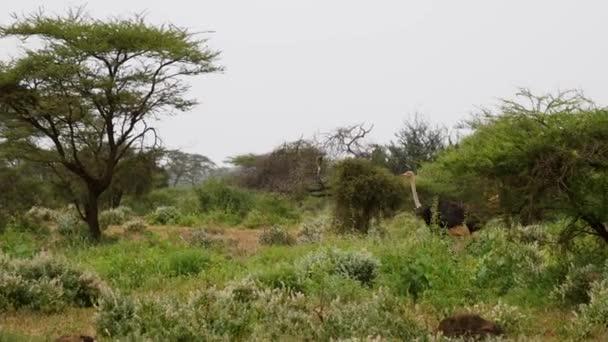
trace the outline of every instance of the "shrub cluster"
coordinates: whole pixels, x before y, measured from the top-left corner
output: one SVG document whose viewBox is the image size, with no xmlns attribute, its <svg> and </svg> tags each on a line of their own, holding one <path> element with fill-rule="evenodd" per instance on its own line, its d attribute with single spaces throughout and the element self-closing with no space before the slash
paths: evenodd
<svg viewBox="0 0 608 342">
<path fill-rule="evenodd" d="M 172 206 L 161 206 L 156 209 L 149 217 L 149 219 L 152 224 L 167 225 L 173 225 L 178 223 L 181 214 L 177 208 Z"/>
<path fill-rule="evenodd" d="M 276 225 L 269 228 L 264 229 L 264 230 L 260 236 L 259 239 L 260 244 L 265 245 L 293 245 L 294 241 L 293 237 L 282 227 Z"/>
<path fill-rule="evenodd" d="M 299 215 L 293 205 L 285 198 L 279 195 L 264 193 L 258 193 L 238 188 L 219 180 L 209 180 L 196 189 L 197 194 L 199 201 L 199 207 L 200 211 L 208 221 L 214 221 L 234 225 L 242 224 L 248 227 L 254 228 L 264 226 L 271 226 L 277 224 L 282 224 L 295 222 L 299 219 Z"/>
<path fill-rule="evenodd" d="M 369 299 L 358 303 L 346 303 L 339 299 L 326 303 L 322 307 L 304 295 L 276 289 L 272 290 L 264 289 L 252 280 L 247 279 L 229 285 L 223 290 L 212 288 L 196 292 L 186 301 L 155 299 L 138 300 L 116 295 L 109 296 L 102 301 L 96 319 L 97 330 L 100 334 L 114 338 L 125 337 L 171 341 L 200 340 L 325 340 L 364 339 L 370 337 L 393 340 L 411 340 L 424 334 L 400 301 L 380 290 Z"/>
<path fill-rule="evenodd" d="M 110 209 L 103 211 L 99 214 L 99 223 L 102 230 L 107 228 L 111 225 L 120 225 L 124 223 L 128 220 L 134 215 L 132 211 L 129 207 L 122 206 Z"/>
<path fill-rule="evenodd" d="M 10 259 L 0 255 L 0 310 L 10 310 L 27 309 L 46 312 L 56 312 L 67 306 L 89 307 L 95 304 L 97 300 L 106 290 L 105 285 L 94 275 L 77 269 L 65 263 L 44 257 L 39 257 L 29 260 Z"/>
<path fill-rule="evenodd" d="M 317 220 L 306 222 L 301 225 L 297 233 L 296 241 L 300 244 L 320 242 L 322 238 L 323 233 L 327 230 L 327 224 L 326 220 L 321 219 L 317 219 Z"/>
<path fill-rule="evenodd" d="M 371 286 L 376 278 L 378 273 L 380 262 L 369 253 L 362 252 L 346 251 L 338 249 L 324 249 L 310 253 L 302 258 L 298 263 L 298 267 L 306 275 L 312 275 L 316 273 L 325 273 L 333 275 L 338 275 L 358 281 L 364 285 Z"/>
</svg>

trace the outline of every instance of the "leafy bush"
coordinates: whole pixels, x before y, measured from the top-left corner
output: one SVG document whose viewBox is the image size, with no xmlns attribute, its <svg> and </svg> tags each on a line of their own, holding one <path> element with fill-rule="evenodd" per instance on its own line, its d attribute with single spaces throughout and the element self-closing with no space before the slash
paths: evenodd
<svg viewBox="0 0 608 342">
<path fill-rule="evenodd" d="M 321 272 L 338 275 L 356 280 L 365 285 L 371 286 L 378 275 L 379 261 L 368 253 L 362 252 L 345 251 L 338 249 L 325 249 L 310 253 L 297 262 L 299 267 L 306 275 L 311 275 L 317 272 Z"/>
<path fill-rule="evenodd" d="M 102 294 L 106 292 L 106 287 L 95 275 L 81 271 L 63 262 L 41 257 L 29 260 L 10 259 L 0 256 L 4 260 L 0 260 L 0 306 L 3 310 L 24 308 L 38 311 L 51 312 L 56 312 L 69 305 L 81 307 L 91 307 Z"/>
<path fill-rule="evenodd" d="M 279 226 L 273 226 L 267 229 L 264 229 L 259 238 L 260 244 L 265 245 L 291 245 L 294 243 L 293 239 L 289 233 L 283 228 Z"/>
<path fill-rule="evenodd" d="M 317 219 L 317 220 L 306 222 L 301 225 L 298 231 L 296 240 L 298 244 L 313 243 L 320 242 L 322 238 L 323 233 L 327 230 L 327 222 L 322 219 Z"/>
<path fill-rule="evenodd" d="M 180 213 L 178 209 L 174 207 L 169 206 L 167 207 L 159 207 L 149 216 L 151 223 L 155 224 L 164 225 L 172 225 L 177 224 L 180 218 Z"/>
<path fill-rule="evenodd" d="M 127 207 L 122 206 L 120 207 L 114 208 L 103 211 L 99 214 L 99 222 L 101 229 L 105 229 L 111 225 L 121 225 L 132 217 L 133 213 L 131 209 Z"/>
<path fill-rule="evenodd" d="M 347 159 L 338 163 L 335 167 L 332 183 L 334 203 L 334 219 L 339 232 L 354 232 L 367 233 L 372 219 L 390 215 L 400 208 L 404 200 L 405 186 L 399 178 L 391 174 L 388 170 L 375 166 L 367 160 L 353 159 Z"/>
<path fill-rule="evenodd" d="M 126 337 L 142 339 L 174 341 L 193 340 L 331 340 L 351 338 L 365 338 L 371 335 L 383 339 L 412 340 L 424 334 L 399 301 L 380 291 L 368 300 L 358 303 L 346 303 L 335 299 L 322 310 L 313 301 L 302 294 L 296 294 L 283 290 L 268 290 L 262 288 L 249 278 L 228 285 L 222 290 L 211 288 L 192 293 L 186 301 L 150 299 L 131 299 L 118 296 L 110 296 L 102 301 L 96 319 L 98 334 L 114 338 Z"/>
<path fill-rule="evenodd" d="M 515 287 L 516 285 L 525 286 L 528 281 L 532 280 L 543 272 L 545 264 L 536 244 L 526 245 L 509 240 L 505 231 L 499 228 L 487 228 L 481 231 L 477 240 L 468 246 L 469 251 L 478 257 L 478 260 L 475 277 L 475 283 L 482 288 L 492 288 L 497 290 L 499 294 L 504 294 Z"/>
<path fill-rule="evenodd" d="M 585 266 L 580 267 L 574 264 L 570 264 L 568 271 L 564 280 L 554 288 L 551 294 L 555 297 L 559 298 L 562 302 L 568 305 L 576 305 L 586 303 L 590 301 L 589 292 L 594 281 L 600 280 L 602 276 L 601 272 L 601 268 L 593 264 L 589 264 Z"/>
<path fill-rule="evenodd" d="M 363 339 L 394 340 L 407 341 L 416 340 L 423 332 L 400 300 L 381 290 L 373 294 L 370 299 L 362 302 L 343 303 L 338 298 L 329 305 L 328 313 L 323 319 L 322 339 L 329 340 L 336 338 Z"/>
<path fill-rule="evenodd" d="M 589 297 L 590 299 L 588 304 L 581 304 L 573 322 L 570 333 L 571 337 L 582 340 L 587 340 L 596 334 L 598 335 L 605 334 L 607 330 L 606 322 L 608 322 L 608 280 L 603 280 L 592 283 L 589 293 Z"/>
<path fill-rule="evenodd" d="M 198 197 L 201 212 L 205 213 L 216 210 L 232 213 L 242 218 L 251 210 L 253 201 L 252 195 L 248 191 L 242 190 L 218 180 L 209 180 L 196 189 Z"/>
</svg>

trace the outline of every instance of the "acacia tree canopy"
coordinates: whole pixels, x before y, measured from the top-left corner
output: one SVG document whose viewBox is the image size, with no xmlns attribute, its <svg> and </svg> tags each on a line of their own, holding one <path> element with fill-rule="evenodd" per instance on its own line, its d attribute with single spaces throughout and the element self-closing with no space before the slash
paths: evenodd
<svg viewBox="0 0 608 342">
<path fill-rule="evenodd" d="M 65 16 L 50 16 L 40 13 L 21 18 L 16 17 L 13 24 L 0 27 L 0 37 L 19 37 L 25 44 L 32 38 L 40 38 L 42 46 L 35 49 L 26 49 L 24 55 L 0 64 L 0 125 L 6 128 L 0 131 L 7 144 L 18 150 L 25 159 L 46 163 L 61 172 L 68 171 L 80 182 L 83 190 L 75 200 L 83 210 L 80 215 L 86 220 L 93 238 L 98 239 L 101 235 L 98 222 L 98 201 L 100 196 L 111 184 L 115 171 L 131 148 L 156 142 L 156 133 L 151 121 L 161 115 L 189 109 L 197 102 L 184 97 L 188 87 L 182 77 L 221 71 L 220 67 L 213 64 L 219 53 L 208 48 L 205 40 L 198 39 L 187 30 L 170 25 L 156 26 L 147 23 L 143 18 L 99 20 L 92 18 L 81 11 L 74 11 Z"/>
</svg>

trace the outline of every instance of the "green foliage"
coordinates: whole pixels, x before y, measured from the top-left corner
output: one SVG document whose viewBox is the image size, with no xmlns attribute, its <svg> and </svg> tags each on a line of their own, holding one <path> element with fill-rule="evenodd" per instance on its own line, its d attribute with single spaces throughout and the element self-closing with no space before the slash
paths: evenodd
<svg viewBox="0 0 608 342">
<path fill-rule="evenodd" d="M 121 206 L 120 207 L 109 209 L 101 212 L 99 216 L 99 223 L 102 230 L 107 228 L 111 225 L 120 225 L 124 223 L 128 220 L 134 215 L 132 211 L 129 207 Z"/>
<path fill-rule="evenodd" d="M 91 307 L 106 290 L 105 286 L 95 275 L 78 270 L 66 263 L 40 257 L 29 260 L 9 259 L 0 255 L 0 306 L 2 310 L 12 309 L 16 310 L 24 308 L 36 311 L 55 312 L 61 310 L 66 306 Z"/>
<path fill-rule="evenodd" d="M 434 163 L 423 167 L 423 175 L 429 180 L 427 184 L 439 193 L 448 193 L 452 197 L 461 199 L 488 217 L 493 214 L 499 213 L 516 218 L 527 224 L 545 219 L 553 219 L 562 215 L 585 222 L 586 228 L 608 240 L 608 231 L 604 224 L 608 219 L 608 133 L 608 112 L 604 109 L 597 109 L 576 93 L 568 92 L 553 96 L 535 96 L 524 90 L 518 94 L 533 105 L 529 108 L 514 101 L 504 101 L 497 114 L 488 112 L 472 123 L 474 133 L 462 140 L 457 147 L 451 148 Z"/>
<path fill-rule="evenodd" d="M 211 257 L 208 252 L 199 248 L 191 248 L 175 245 L 150 242 L 145 243 L 123 242 L 105 246 L 91 247 L 85 250 L 79 251 L 74 257 L 80 259 L 82 263 L 89 265 L 94 268 L 99 275 L 115 288 L 126 291 L 130 291 L 144 287 L 151 287 L 156 286 L 176 277 L 188 277 L 195 276 L 212 265 Z"/>
<path fill-rule="evenodd" d="M 37 236 L 30 232 L 26 232 L 9 228 L 0 235 L 0 246 L 2 253 L 13 257 L 26 258 L 34 256 L 40 249 L 41 242 L 39 241 Z"/>
<path fill-rule="evenodd" d="M 476 270 L 475 279 L 476 284 L 481 287 L 490 287 L 495 289 L 502 294 L 507 292 L 512 289 L 517 285 L 522 286 L 528 281 L 533 279 L 544 271 L 543 257 L 539 252 L 537 246 L 533 244 L 528 245 L 515 242 L 510 240 L 505 236 L 508 232 L 499 228 L 487 228 L 480 232 L 479 238 L 473 243 L 468 246 L 472 254 L 479 258 Z"/>
<path fill-rule="evenodd" d="M 128 19 L 98 20 L 77 9 L 62 16 L 50 16 L 41 11 L 29 16 L 15 18 L 14 23 L 0 26 L 0 38 L 19 37 L 23 43 L 41 38 L 35 49 L 28 49 L 20 56 L 0 65 L 0 125 L 11 129 L 0 131 L 0 141 L 22 158 L 40 161 L 54 168 L 72 200 L 79 200 L 87 212 L 91 236 L 97 240 L 102 236 L 96 221 L 99 197 L 112 186 L 119 192 L 126 191 L 119 183 L 134 185 L 138 180 L 129 181 L 126 174 L 136 153 L 131 147 L 137 144 L 144 145 L 154 128 L 148 126 L 148 119 L 160 113 L 173 113 L 190 109 L 197 101 L 184 98 L 188 87 L 182 78 L 222 70 L 213 64 L 219 53 L 208 48 L 204 39 L 198 39 L 186 30 L 173 25 L 154 26 L 140 16 Z"/>
<path fill-rule="evenodd" d="M 210 260 L 209 255 L 203 254 L 196 250 L 184 250 L 172 253 L 167 257 L 166 272 L 171 276 L 189 276 L 198 274 L 209 266 Z"/>
<path fill-rule="evenodd" d="M 224 223 L 234 225 L 242 224 L 248 227 L 253 228 L 292 223 L 298 220 L 299 216 L 294 205 L 285 197 L 273 194 L 265 193 L 258 193 L 242 189 L 228 184 L 220 180 L 216 180 L 212 179 L 205 182 L 196 190 L 199 201 L 200 211 L 204 220 L 215 223 Z"/>
<path fill-rule="evenodd" d="M 403 203 L 405 191 L 405 187 L 400 179 L 392 175 L 385 169 L 372 165 L 369 161 L 358 159 L 347 159 L 338 163 L 335 167 L 332 183 L 334 198 L 334 217 L 338 231 L 344 232 L 352 232 L 367 233 L 372 219 L 393 214 Z"/>
<path fill-rule="evenodd" d="M 168 206 L 170 207 L 159 207 L 149 216 L 149 220 L 152 224 L 167 225 L 173 225 L 177 224 L 179 220 L 181 215 L 178 209 L 174 207 Z"/>
<path fill-rule="evenodd" d="M 594 282 L 589 292 L 590 303 L 580 305 L 579 309 L 569 332 L 572 336 L 570 338 L 581 340 L 587 340 L 596 335 L 606 334 L 607 330 L 606 322 L 608 322 L 608 279 Z"/>
<path fill-rule="evenodd" d="M 358 303 L 346 303 L 337 299 L 320 308 L 306 296 L 282 290 L 265 290 L 248 278 L 239 282 L 231 283 L 223 290 L 212 288 L 193 293 L 187 301 L 181 301 L 157 299 L 139 300 L 113 296 L 102 301 L 96 322 L 97 329 L 100 334 L 114 338 L 125 337 L 172 341 L 191 340 L 291 340 L 295 339 L 318 340 L 330 340 L 354 338 L 364 338 L 371 336 L 388 339 L 410 340 L 421 336 L 423 332 L 398 300 L 383 292 L 376 293 L 368 300 Z"/>
<path fill-rule="evenodd" d="M 378 274 L 378 270 L 380 266 L 380 262 L 369 253 L 361 252 L 345 251 L 338 249 L 324 249 L 309 254 L 297 262 L 298 266 L 305 275 L 310 276 L 318 272 L 337 275 L 359 281 L 360 283 L 368 286 L 372 285 Z"/>
<path fill-rule="evenodd" d="M 240 217 L 244 217 L 251 210 L 253 203 L 253 196 L 248 192 L 227 184 L 218 180 L 210 180 L 201 185 L 197 190 L 201 212 L 205 213 L 215 210 L 233 213 L 234 214 Z"/>
</svg>

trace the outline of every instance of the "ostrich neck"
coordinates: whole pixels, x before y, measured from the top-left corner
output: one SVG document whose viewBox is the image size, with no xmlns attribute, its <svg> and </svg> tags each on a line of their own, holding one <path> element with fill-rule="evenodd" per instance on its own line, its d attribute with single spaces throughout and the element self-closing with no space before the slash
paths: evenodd
<svg viewBox="0 0 608 342">
<path fill-rule="evenodd" d="M 418 195 L 416 190 L 415 177 L 412 177 L 410 182 L 412 194 L 416 209 L 419 209 L 421 206 L 421 204 L 419 200 Z"/>
</svg>

